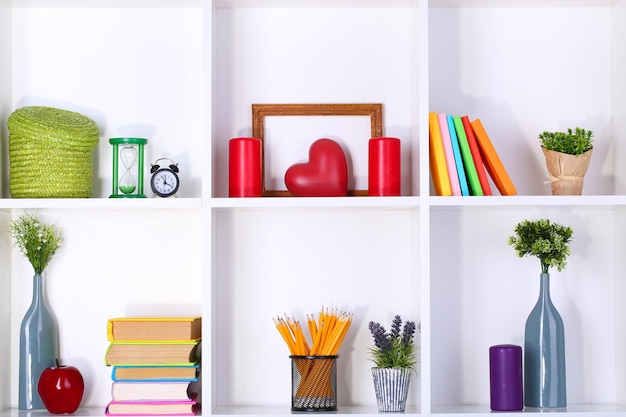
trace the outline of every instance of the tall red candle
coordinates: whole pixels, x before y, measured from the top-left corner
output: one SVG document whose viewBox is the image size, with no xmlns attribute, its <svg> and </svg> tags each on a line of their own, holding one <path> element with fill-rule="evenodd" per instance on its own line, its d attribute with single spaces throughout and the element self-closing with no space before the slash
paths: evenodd
<svg viewBox="0 0 626 417">
<path fill-rule="evenodd" d="M 240 138 L 234 138 L 229 141 L 229 197 L 259 197 L 262 195 L 261 140 L 257 138 L 245 137 Z"/>
<path fill-rule="evenodd" d="M 401 168 L 400 158 L 401 152 L 400 139 L 388 137 L 378 137 L 369 139 L 369 159 L 368 182 L 368 195 L 373 196 L 399 196 L 401 193 Z"/>
</svg>

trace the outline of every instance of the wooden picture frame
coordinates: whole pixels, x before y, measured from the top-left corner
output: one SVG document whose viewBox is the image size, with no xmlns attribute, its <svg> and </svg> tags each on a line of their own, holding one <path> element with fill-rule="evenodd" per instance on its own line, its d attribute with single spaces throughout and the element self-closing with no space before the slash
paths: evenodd
<svg viewBox="0 0 626 417">
<path fill-rule="evenodd" d="M 360 116 L 369 117 L 371 130 L 370 137 L 383 137 L 382 104 L 378 103 L 368 103 L 364 104 L 252 104 L 252 136 L 261 140 L 261 148 L 262 190 L 263 196 L 292 196 L 288 190 L 274 190 L 266 189 L 265 164 L 265 143 L 264 139 L 265 127 L 265 117 L 270 116 Z M 362 196 L 367 195 L 367 190 L 348 190 L 347 196 Z M 363 146 L 367 146 L 366 142 Z"/>
</svg>

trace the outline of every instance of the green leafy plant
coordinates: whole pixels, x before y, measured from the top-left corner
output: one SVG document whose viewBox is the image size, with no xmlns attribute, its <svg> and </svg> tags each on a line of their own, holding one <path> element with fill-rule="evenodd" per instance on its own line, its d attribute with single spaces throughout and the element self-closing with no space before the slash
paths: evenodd
<svg viewBox="0 0 626 417">
<path fill-rule="evenodd" d="M 415 322 L 411 321 L 406 321 L 401 333 L 402 323 L 402 318 L 397 314 L 393 319 L 390 332 L 388 334 L 383 326 L 378 323 L 371 321 L 369 323 L 369 328 L 374 340 L 375 346 L 370 348 L 371 358 L 377 368 L 391 368 L 414 369 L 416 362 L 416 352 L 417 348 L 414 340 L 414 336 L 416 328 Z"/>
<path fill-rule="evenodd" d="M 579 155 L 588 151 L 593 148 L 592 141 L 593 133 L 594 132 L 577 127 L 574 130 L 570 128 L 565 132 L 549 132 L 545 131 L 538 135 L 541 143 L 541 146 L 548 150 L 574 155 Z"/>
<path fill-rule="evenodd" d="M 31 213 L 26 213 L 15 220 L 11 222 L 11 233 L 16 245 L 23 255 L 27 257 L 37 275 L 41 275 L 57 250 L 60 246 L 62 236 L 60 231 L 52 225 L 48 224 L 42 224 L 39 219 L 38 215 Z"/>
<path fill-rule="evenodd" d="M 514 230 L 515 235 L 509 237 L 508 244 L 514 248 L 520 258 L 531 255 L 536 257 L 540 260 L 542 273 L 548 273 L 550 267 L 556 267 L 560 272 L 566 265 L 566 259 L 570 254 L 570 249 L 569 244 L 572 238 L 573 230 L 569 227 L 556 223 L 551 222 L 549 219 L 541 219 L 537 220 L 524 220 L 517 224 Z"/>
</svg>

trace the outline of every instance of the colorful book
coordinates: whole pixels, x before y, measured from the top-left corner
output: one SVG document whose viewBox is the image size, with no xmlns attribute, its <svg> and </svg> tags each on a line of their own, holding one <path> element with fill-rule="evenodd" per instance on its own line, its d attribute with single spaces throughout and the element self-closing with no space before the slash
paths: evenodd
<svg viewBox="0 0 626 417">
<path fill-rule="evenodd" d="M 452 193 L 447 168 L 441 133 L 438 120 L 438 116 L 436 112 L 429 112 L 429 139 L 430 167 L 431 175 L 436 194 L 439 196 L 450 196 Z"/>
<path fill-rule="evenodd" d="M 476 139 L 468 116 L 466 115 L 461 117 L 461 119 L 466 137 L 468 142 L 482 190 L 484 196 L 491 196 L 492 194 L 491 188 L 485 170 L 484 165 L 478 144 Z"/>
<path fill-rule="evenodd" d="M 182 415 L 196 415 L 200 406 L 193 400 L 186 401 L 126 401 L 122 402 L 112 401 L 106 406 L 105 415 L 112 416 L 159 416 Z"/>
<path fill-rule="evenodd" d="M 470 149 L 460 116 L 453 116 L 453 120 L 459 142 L 462 158 L 468 181 L 471 195 L 478 196 L 482 196 L 483 193 Z"/>
<path fill-rule="evenodd" d="M 447 126 L 450 137 L 453 150 L 455 158 L 455 162 L 461 191 L 461 195 L 466 196 L 470 195 L 469 187 L 467 181 L 458 139 L 454 125 L 453 119 L 452 115 L 447 115 Z"/>
<path fill-rule="evenodd" d="M 114 381 L 197 381 L 199 373 L 199 365 L 180 366 L 168 365 L 159 365 L 149 364 L 147 365 L 116 365 L 112 367 L 111 378 Z"/>
<path fill-rule="evenodd" d="M 461 192 L 458 174 L 456 166 L 455 158 L 447 123 L 447 119 L 446 114 L 440 113 L 438 116 L 439 124 L 446 160 L 446 164 L 452 192 L 452 195 L 456 196 L 460 196 Z"/>
<path fill-rule="evenodd" d="M 179 341 L 200 340 L 202 323 L 201 317 L 125 317 L 123 318 L 113 318 L 108 320 L 107 327 L 107 336 L 109 341 L 148 341 L 153 340 L 166 341 Z"/>
<path fill-rule="evenodd" d="M 482 154 L 484 162 L 488 172 L 497 188 L 502 195 L 507 196 L 518 194 L 517 193 L 516 189 L 498 155 L 480 119 L 475 119 L 471 124 Z"/>
<path fill-rule="evenodd" d="M 199 394 L 199 390 L 198 385 L 191 382 L 139 382 L 129 381 L 121 382 L 112 382 L 111 395 L 113 401 L 179 401 L 196 400 Z"/>
<path fill-rule="evenodd" d="M 198 350 L 199 341 L 189 341 L 187 342 L 139 342 L 135 343 L 125 342 L 111 342 L 106 350 L 105 359 L 105 365 L 138 365 L 142 364 L 169 365 L 194 365 L 199 361 Z"/>
</svg>

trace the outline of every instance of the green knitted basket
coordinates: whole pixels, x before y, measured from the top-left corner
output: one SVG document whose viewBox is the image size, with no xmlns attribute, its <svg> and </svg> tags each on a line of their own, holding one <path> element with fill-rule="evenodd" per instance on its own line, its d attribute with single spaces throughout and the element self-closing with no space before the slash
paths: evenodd
<svg viewBox="0 0 626 417">
<path fill-rule="evenodd" d="M 92 192 L 92 170 L 93 150 L 99 139 L 99 129 L 95 122 L 81 114 L 65 110 L 40 106 L 30 106 L 15 110 L 8 118 L 10 173 L 10 195 L 15 198 L 79 198 L 90 197 Z"/>
</svg>

